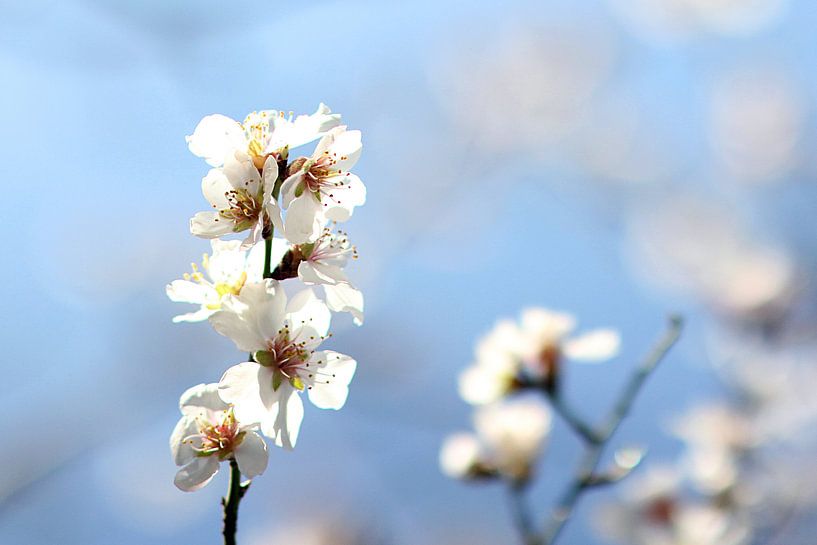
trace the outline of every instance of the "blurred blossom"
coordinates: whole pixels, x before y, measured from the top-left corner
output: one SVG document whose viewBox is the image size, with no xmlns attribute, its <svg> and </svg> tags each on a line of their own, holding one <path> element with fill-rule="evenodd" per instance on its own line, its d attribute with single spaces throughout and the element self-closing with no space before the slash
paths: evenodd
<svg viewBox="0 0 817 545">
<path fill-rule="evenodd" d="M 745 416 L 723 403 L 713 403 L 694 407 L 673 422 L 672 429 L 673 433 L 686 442 L 687 450 L 684 461 L 687 470 L 693 483 L 707 493 L 713 494 L 721 492 L 734 485 L 738 476 L 738 457 L 754 445 L 755 441 L 751 424 Z"/>
<path fill-rule="evenodd" d="M 615 49 L 607 30 L 594 27 L 585 21 L 580 30 L 564 22 L 557 25 L 538 25 L 531 23 L 506 24 L 488 34 L 489 39 L 456 52 L 432 74 L 442 105 L 462 131 L 471 136 L 475 145 L 490 152 L 519 148 L 538 157 L 547 147 L 568 135 L 584 115 L 587 102 L 605 79 L 613 62 Z"/>
<path fill-rule="evenodd" d="M 652 41 L 667 42 L 685 38 L 702 31 L 724 34 L 749 34 L 767 29 L 780 20 L 787 10 L 789 0 L 609 0 L 613 9 L 637 34 Z"/>
<path fill-rule="evenodd" d="M 444 474 L 452 478 L 459 479 L 466 478 L 478 472 L 483 448 L 475 434 L 462 432 L 451 435 L 445 439 L 441 449 L 439 459 L 440 467 Z"/>
<path fill-rule="evenodd" d="M 627 482 L 620 502 L 606 505 L 599 513 L 596 522 L 597 528 L 602 535 L 624 545 L 739 545 L 747 542 L 749 535 L 748 526 L 725 511 L 713 506 L 702 503 L 692 502 L 685 498 L 681 487 L 682 477 L 676 468 L 669 466 L 653 466 L 644 473 L 630 478 Z"/>
<path fill-rule="evenodd" d="M 717 83 L 711 97 L 709 137 L 712 145 L 727 174 L 738 180 L 757 183 L 777 180 L 790 173 L 799 163 L 801 151 L 799 147 L 805 119 L 806 107 L 798 90 L 788 78 L 771 70 L 755 70 L 736 71 L 724 77 Z"/>
<path fill-rule="evenodd" d="M 474 424 L 477 434 L 485 446 L 488 456 L 500 473 L 510 478 L 523 479 L 531 472 L 533 464 L 539 456 L 551 429 L 552 419 L 550 410 L 544 402 L 534 398 L 522 398 L 477 408 L 474 418 Z"/>
<path fill-rule="evenodd" d="M 631 221 L 629 233 L 632 243 L 631 265 L 643 276 L 690 293 L 717 312 L 733 317 L 753 321 L 764 321 L 777 319 L 791 302 L 797 279 L 794 259 L 783 248 L 766 243 L 754 233 L 747 231 L 727 209 L 701 200 L 676 197 L 670 201 L 643 208 Z"/>
<path fill-rule="evenodd" d="M 467 479 L 487 477 L 497 474 L 513 480 L 524 481 L 529 477 L 551 430 L 552 418 L 550 410 L 544 402 L 534 396 L 506 400 L 479 407 L 474 414 L 474 426 L 477 434 L 461 433 L 453 434 L 444 441 L 440 454 L 440 465 L 443 472 L 451 478 Z"/>
<path fill-rule="evenodd" d="M 526 385 L 530 379 L 548 388 L 555 387 L 563 358 L 584 362 L 601 362 L 614 356 L 619 351 L 620 339 L 618 333 L 611 329 L 600 329 L 574 336 L 568 337 L 576 327 L 576 319 L 571 315 L 542 308 L 529 308 L 522 311 L 519 324 L 507 319 L 499 321 L 492 331 L 479 341 L 475 350 L 476 362 L 462 372 L 459 379 L 459 393 L 466 402 L 479 405 L 492 402 Z"/>
</svg>

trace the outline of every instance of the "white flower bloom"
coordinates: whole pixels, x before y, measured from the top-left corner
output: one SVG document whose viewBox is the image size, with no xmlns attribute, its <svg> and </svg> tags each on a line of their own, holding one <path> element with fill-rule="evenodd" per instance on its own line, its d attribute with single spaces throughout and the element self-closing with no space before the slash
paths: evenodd
<svg viewBox="0 0 817 545">
<path fill-rule="evenodd" d="M 459 381 L 459 393 L 466 402 L 479 405 L 495 401 L 512 392 L 524 372 L 538 379 L 557 371 L 562 356 L 576 361 L 595 362 L 612 357 L 619 349 L 620 341 L 618 333 L 609 329 L 599 329 L 576 337 L 566 338 L 575 327 L 575 320 L 572 316 L 539 308 L 534 308 L 523 311 L 519 325 L 510 320 L 501 320 L 491 332 L 479 342 L 476 352 L 476 362 L 462 372 Z"/>
<path fill-rule="evenodd" d="M 256 245 L 248 252 L 242 249 L 240 241 L 223 241 L 215 239 L 211 241 L 212 255 L 204 254 L 200 270 L 195 263 L 191 264 L 193 273 L 185 273 L 183 279 L 177 279 L 166 286 L 166 293 L 172 301 L 201 305 L 198 311 L 176 316 L 172 321 L 177 322 L 185 321 L 192 322 L 204 320 L 221 308 L 221 299 L 228 294 L 238 295 L 246 283 L 262 282 L 262 269 L 264 261 L 264 245 Z"/>
<path fill-rule="evenodd" d="M 227 157 L 223 166 L 211 169 L 202 181 L 202 192 L 214 210 L 197 213 L 190 221 L 191 234 L 204 238 L 216 238 L 229 234 L 250 230 L 249 234 L 244 241 L 245 248 L 261 240 L 264 227 L 271 214 L 277 214 L 277 206 L 271 195 L 278 175 L 278 166 L 274 156 L 267 157 L 261 173 L 247 153 L 237 151 Z"/>
<path fill-rule="evenodd" d="M 331 113 L 329 108 L 321 103 L 313 115 L 301 115 L 292 120 L 292 114 L 286 117 L 282 111 L 266 110 L 249 114 L 242 124 L 226 116 L 218 114 L 207 116 L 198 124 L 192 135 L 186 137 L 190 151 L 194 154 L 205 159 L 210 165 L 216 167 L 220 166 L 237 151 L 252 157 L 257 168 L 261 168 L 270 154 L 279 155 L 285 150 L 297 147 L 315 140 L 340 123 L 340 115 Z"/>
<path fill-rule="evenodd" d="M 686 441 L 688 448 L 684 456 L 684 463 L 693 483 L 704 492 L 708 494 L 717 494 L 736 484 L 738 476 L 738 457 L 756 444 L 751 422 L 743 415 L 723 404 L 709 404 L 696 407 L 673 423 L 671 429 L 676 436 Z"/>
<path fill-rule="evenodd" d="M 357 252 L 346 233 L 341 231 L 334 233 L 326 227 L 319 238 L 315 242 L 291 246 L 281 239 L 273 239 L 272 259 L 274 263 L 285 263 L 287 251 L 291 252 L 293 263 L 297 265 L 297 271 L 293 270 L 287 271 L 288 275 L 297 273 L 298 278 L 307 285 L 323 285 L 327 305 L 333 312 L 350 312 L 356 325 L 362 325 L 364 317 L 364 303 L 363 294 L 351 284 L 344 270 L 349 258 L 357 259 Z"/>
<path fill-rule="evenodd" d="M 472 475 L 475 469 L 482 463 L 483 453 L 483 448 L 475 434 L 462 432 L 452 435 L 446 438 L 442 446 L 439 457 L 440 467 L 444 474 L 454 479 L 465 479 Z"/>
<path fill-rule="evenodd" d="M 621 339 L 616 331 L 608 329 L 595 330 L 577 337 L 566 338 L 575 328 L 576 322 L 573 316 L 548 310 L 543 308 L 531 308 L 523 311 L 521 318 L 521 332 L 523 339 L 523 345 L 520 354 L 526 360 L 535 361 L 552 354 L 563 355 L 572 360 L 588 362 L 599 362 L 610 358 L 618 352 Z"/>
<path fill-rule="evenodd" d="M 623 498 L 618 503 L 606 506 L 601 512 L 597 521 L 600 532 L 606 537 L 626 545 L 739 545 L 745 543 L 748 536 L 748 526 L 731 513 L 710 505 L 690 502 L 681 495 L 681 475 L 676 468 L 669 466 L 653 466 L 646 472 L 628 481 Z"/>
<path fill-rule="evenodd" d="M 281 187 L 281 206 L 288 212 L 276 227 L 280 228 L 290 242 L 297 244 L 316 240 L 327 220 L 342 222 L 348 220 L 356 206 L 364 204 L 366 196 L 366 188 L 357 176 L 349 172 L 359 158 L 362 148 L 360 131 L 347 131 L 345 125 L 331 129 L 319 142 L 312 156 L 296 159 L 290 166 L 288 176 Z"/>
<path fill-rule="evenodd" d="M 272 279 L 263 283 L 247 285 L 238 296 L 229 295 L 223 299 L 222 310 L 211 316 L 210 321 L 218 332 L 232 339 L 240 350 L 252 353 L 254 361 L 241 363 L 227 370 L 219 383 L 219 392 L 223 400 L 234 405 L 237 416 L 243 421 L 259 422 L 262 432 L 275 440 L 276 445 L 292 449 L 296 443 L 303 414 L 303 405 L 299 394 L 306 389 L 310 401 L 319 408 L 339 410 L 345 403 L 349 385 L 356 368 L 356 362 L 348 356 L 331 351 L 316 351 L 327 334 L 331 316 L 329 309 L 307 288 L 288 301 L 285 293 Z"/>
<path fill-rule="evenodd" d="M 476 362 L 464 370 L 459 376 L 459 394 L 467 402 L 473 404 L 483 404 L 495 401 L 509 393 L 512 389 L 520 370 L 521 363 L 517 355 L 521 340 L 519 329 L 512 320 L 501 320 L 495 325 L 494 329 L 479 341 L 475 350 Z"/>
<path fill-rule="evenodd" d="M 206 485 L 218 470 L 220 461 L 235 459 L 242 474 L 249 478 L 259 475 L 266 469 L 268 461 L 267 447 L 263 439 L 252 427 L 244 425 L 234 415 L 233 408 L 220 399 L 217 384 L 200 384 L 185 391 L 180 398 L 180 410 L 183 415 L 170 436 L 170 448 L 175 464 L 181 467 L 174 481 L 177 487 L 185 491 L 194 491 Z"/>
<path fill-rule="evenodd" d="M 484 447 L 488 462 L 502 474 L 513 479 L 524 479 L 529 475 L 543 448 L 552 426 L 552 417 L 549 407 L 537 398 L 521 398 L 484 406 L 477 409 L 474 418 L 474 425 L 478 436 Z"/>
</svg>

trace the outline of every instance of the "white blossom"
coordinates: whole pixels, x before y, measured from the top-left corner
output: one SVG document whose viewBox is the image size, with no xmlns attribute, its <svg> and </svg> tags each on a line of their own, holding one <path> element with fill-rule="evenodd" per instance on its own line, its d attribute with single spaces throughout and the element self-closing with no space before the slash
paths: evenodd
<svg viewBox="0 0 817 545">
<path fill-rule="evenodd" d="M 443 443 L 439 456 L 439 462 L 442 472 L 451 478 L 464 479 L 472 475 L 482 462 L 483 455 L 483 448 L 475 433 L 460 432 L 447 437 Z"/>
<path fill-rule="evenodd" d="M 551 411 L 545 403 L 535 398 L 520 398 L 496 403 L 479 407 L 474 416 L 474 425 L 478 436 L 485 449 L 487 462 L 505 476 L 512 479 L 525 479 L 530 473 L 543 448 L 552 426 Z"/>
<path fill-rule="evenodd" d="M 216 238 L 233 233 L 250 231 L 244 241 L 245 248 L 261 240 L 264 228 L 269 222 L 270 214 L 277 214 L 277 208 L 272 195 L 275 182 L 278 176 L 278 164 L 273 156 L 268 157 L 261 171 L 253 162 L 252 158 L 244 152 L 237 151 L 228 155 L 223 166 L 211 169 L 202 181 L 202 192 L 214 210 L 197 213 L 190 221 L 191 234 L 204 238 Z"/>
<path fill-rule="evenodd" d="M 186 138 L 190 151 L 194 154 L 205 159 L 211 166 L 218 167 L 237 151 L 252 157 L 256 167 L 260 169 L 271 154 L 278 156 L 286 150 L 294 148 L 315 140 L 340 123 L 340 115 L 331 113 L 330 109 L 321 102 L 315 113 L 308 115 L 299 115 L 293 121 L 291 112 L 287 117 L 283 112 L 275 110 L 265 110 L 250 113 L 242 123 L 223 115 L 217 114 L 204 117 L 192 134 Z"/>
<path fill-rule="evenodd" d="M 356 325 L 362 325 L 364 318 L 364 295 L 352 285 L 344 270 L 350 258 L 357 259 L 357 250 L 351 243 L 347 234 L 341 231 L 334 233 L 326 227 L 319 238 L 315 242 L 289 246 L 284 240 L 277 238 L 273 239 L 272 258 L 273 262 L 278 263 L 285 259 L 286 252 L 291 251 L 297 265 L 297 276 L 306 285 L 323 285 L 326 305 L 334 312 L 350 312 Z"/>
<path fill-rule="evenodd" d="M 170 448 L 175 464 L 181 467 L 174 480 L 177 487 L 185 491 L 194 491 L 206 485 L 218 470 L 221 461 L 235 459 L 242 474 L 250 479 L 264 472 L 268 462 L 267 446 L 261 436 L 250 426 L 244 425 L 241 420 L 237 420 L 232 407 L 219 398 L 217 384 L 200 384 L 185 391 L 180 398 L 180 410 L 183 415 L 170 436 Z"/>
<path fill-rule="evenodd" d="M 578 336 L 567 338 L 576 326 L 575 319 L 570 315 L 541 308 L 531 308 L 523 311 L 519 325 L 507 319 L 498 322 L 494 329 L 479 342 L 476 352 L 476 361 L 459 376 L 459 391 L 464 400 L 473 404 L 490 403 L 510 393 L 523 374 L 540 379 L 558 371 L 558 367 L 563 357 L 574 361 L 597 362 L 610 358 L 618 352 L 620 341 L 618 333 L 610 329 L 599 329 Z"/>
<path fill-rule="evenodd" d="M 366 189 L 360 179 L 349 171 L 357 162 L 362 150 L 360 130 L 347 131 L 345 125 L 332 129 L 321 139 L 311 157 L 300 157 L 291 163 L 288 174 L 281 187 L 281 207 L 287 210 L 285 217 L 273 216 L 277 226 L 290 242 L 297 244 L 315 241 L 328 220 L 340 222 L 349 220 L 355 207 L 365 203 Z"/>
<path fill-rule="evenodd" d="M 264 260 L 264 245 L 256 245 L 248 252 L 243 249 L 239 241 L 224 241 L 215 239 L 211 241 L 212 255 L 204 254 L 201 265 L 201 271 L 195 263 L 191 264 L 192 273 L 185 273 L 182 279 L 175 280 L 166 286 L 167 295 L 173 301 L 201 305 L 199 310 L 174 317 L 173 322 L 192 322 L 204 320 L 221 308 L 221 301 L 227 294 L 238 295 L 245 284 L 262 281 L 262 271 Z"/>
<path fill-rule="evenodd" d="M 627 482 L 624 495 L 618 503 L 608 505 L 600 512 L 597 522 L 600 531 L 604 536 L 624 545 L 740 545 L 746 543 L 750 531 L 745 521 L 737 517 L 731 512 L 709 504 L 685 498 L 682 493 L 682 476 L 676 467 L 668 466 L 652 466 L 647 472 L 633 478 Z"/>
<path fill-rule="evenodd" d="M 299 292 L 290 301 L 274 280 L 248 286 L 237 296 L 229 295 L 222 301 L 222 309 L 209 319 L 218 332 L 230 338 L 240 350 L 253 354 L 253 361 L 238 364 L 227 370 L 219 383 L 219 392 L 223 400 L 234 405 L 237 416 L 243 421 L 258 422 L 263 433 L 274 440 L 277 446 L 295 447 L 303 415 L 303 404 L 299 394 L 306 390 L 310 401 L 319 408 L 339 410 L 345 403 L 349 385 L 356 367 L 355 359 L 333 351 L 316 351 L 327 335 L 330 321 L 330 310 L 309 289 Z"/>
</svg>

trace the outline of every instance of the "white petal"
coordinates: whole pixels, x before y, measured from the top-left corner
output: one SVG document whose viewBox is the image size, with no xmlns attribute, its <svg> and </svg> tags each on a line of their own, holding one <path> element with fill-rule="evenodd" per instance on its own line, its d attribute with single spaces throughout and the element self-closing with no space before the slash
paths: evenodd
<svg viewBox="0 0 817 545">
<path fill-rule="evenodd" d="M 275 133 L 270 143 L 270 148 L 279 147 L 285 145 L 294 148 L 317 139 L 330 129 L 339 125 L 341 116 L 337 114 L 332 114 L 330 109 L 325 104 L 321 103 L 314 114 L 308 115 L 301 115 L 291 122 L 287 118 L 277 117 L 271 118 L 271 124 Z M 275 151 L 274 148 L 268 151 Z"/>
<path fill-rule="evenodd" d="M 366 189 L 360 178 L 353 174 L 350 174 L 342 178 L 343 187 L 333 188 L 334 201 L 327 199 L 327 207 L 325 210 L 325 214 L 328 219 L 339 222 L 347 221 L 351 216 L 355 207 L 364 204 L 366 199 Z"/>
<path fill-rule="evenodd" d="M 562 348 L 565 355 L 570 359 L 582 360 L 589 362 L 596 362 L 605 360 L 610 358 L 617 354 L 620 346 L 620 336 L 615 330 L 607 329 L 599 329 L 568 340 L 563 343 Z"/>
<path fill-rule="evenodd" d="M 249 478 L 252 478 L 263 473 L 267 467 L 268 461 L 268 453 L 266 444 L 262 438 L 254 431 L 247 431 L 240 445 L 234 451 L 234 455 L 240 471 L 244 475 Z"/>
<path fill-rule="evenodd" d="M 245 252 L 241 250 L 241 245 L 240 241 L 234 240 L 224 241 L 215 239 L 211 241 L 212 253 L 209 257 L 208 261 L 207 274 L 214 283 L 235 283 L 244 271 L 246 260 Z M 216 293 L 216 303 L 218 298 Z"/>
<path fill-rule="evenodd" d="M 353 168 L 360 156 L 362 150 L 361 135 L 360 130 L 342 131 L 335 129 L 334 140 L 330 151 L 338 157 L 336 168 L 343 171 L 348 171 Z M 345 156 L 345 160 L 340 158 Z"/>
<path fill-rule="evenodd" d="M 252 196 L 256 196 L 259 191 L 259 186 L 261 182 L 261 176 L 250 157 L 245 152 L 235 152 L 227 158 L 222 168 L 225 176 L 229 183 L 231 189 L 243 189 L 249 192 Z"/>
<path fill-rule="evenodd" d="M 263 404 L 261 395 L 261 382 L 269 383 L 271 388 L 272 373 L 255 362 L 243 362 L 228 369 L 222 377 L 218 385 L 218 394 L 225 403 L 233 404 L 236 417 L 242 424 L 247 425 L 259 422 L 266 417 L 268 410 Z"/>
<path fill-rule="evenodd" d="M 471 433 L 457 433 L 446 438 L 441 448 L 439 459 L 440 469 L 449 477 L 458 479 L 467 477 L 469 473 L 477 464 L 481 462 L 482 452 L 482 447 L 475 435 Z"/>
<path fill-rule="evenodd" d="M 220 166 L 227 156 L 235 150 L 246 148 L 247 145 L 243 130 L 240 124 L 234 120 L 220 114 L 208 115 L 201 120 L 195 129 L 193 134 L 186 138 L 190 151 L 194 154 L 205 159 L 211 166 Z"/>
<path fill-rule="evenodd" d="M 218 299 L 217 293 L 211 288 L 196 282 L 184 280 L 175 280 L 166 286 L 166 293 L 171 301 L 198 304 L 206 304 Z"/>
<path fill-rule="evenodd" d="M 220 218 L 218 212 L 208 211 L 196 213 L 190 221 L 190 232 L 195 236 L 203 238 L 216 238 L 233 232 L 233 222 Z"/>
<path fill-rule="evenodd" d="M 183 415 L 192 415 L 197 414 L 200 409 L 207 409 L 215 411 L 227 410 L 228 406 L 219 396 L 217 383 L 212 383 L 208 384 L 200 384 L 192 387 L 185 391 L 180 397 L 179 406 Z"/>
<path fill-rule="evenodd" d="M 197 311 L 179 315 L 176 316 L 172 319 L 173 323 L 186 322 L 200 322 L 208 319 L 215 311 L 205 307 Z"/>
<path fill-rule="evenodd" d="M 303 172 L 299 171 L 289 176 L 283 181 L 280 192 L 280 198 L 281 206 L 285 209 L 289 208 L 292 202 L 296 197 L 296 189 L 303 179 Z"/>
<path fill-rule="evenodd" d="M 336 284 L 340 282 L 348 282 L 348 278 L 339 266 L 305 260 L 300 263 L 298 269 L 298 275 L 301 281 L 309 285 L 320 284 Z"/>
<path fill-rule="evenodd" d="M 324 337 L 328 332 L 331 320 L 331 313 L 325 303 L 318 298 L 312 289 L 305 289 L 296 294 L 287 305 L 287 320 L 293 335 L 297 335 L 301 329 L 309 330 L 318 337 Z M 304 336 L 308 333 L 304 331 L 298 340 L 309 341 Z"/>
<path fill-rule="evenodd" d="M 266 340 L 258 331 L 256 324 L 247 320 L 240 314 L 232 310 L 225 308 L 222 309 L 210 316 L 209 320 L 214 329 L 219 333 L 227 337 L 233 341 L 238 349 L 244 352 L 253 352 L 257 350 L 265 349 L 266 344 Z M 228 296 L 224 298 L 223 308 L 227 306 L 232 297 Z M 245 286 L 241 293 L 245 291 L 248 286 Z"/>
<path fill-rule="evenodd" d="M 308 389 L 309 400 L 318 408 L 339 410 L 344 405 L 348 395 L 348 386 L 351 381 L 356 369 L 356 361 L 350 357 L 333 351 L 321 351 L 313 354 L 310 367 L 314 375 L 304 381 L 312 386 Z"/>
<path fill-rule="evenodd" d="M 352 314 L 355 325 L 362 325 L 364 318 L 364 300 L 362 292 L 347 283 L 340 283 L 335 285 L 324 285 L 327 306 L 333 311 L 338 312 L 348 312 Z"/>
<path fill-rule="evenodd" d="M 190 444 L 183 441 L 186 437 L 198 433 L 198 426 L 194 417 L 185 415 L 179 420 L 172 433 L 169 440 L 169 445 L 174 462 L 178 467 L 187 464 L 195 458 L 196 454 Z"/>
<path fill-rule="evenodd" d="M 303 417 L 303 404 L 298 393 L 286 380 L 280 387 L 277 393 L 277 400 L 272 406 L 265 420 L 261 422 L 261 429 L 263 433 L 274 440 L 276 445 L 288 449 L 293 449 L 297 441 L 300 427 Z"/>
<path fill-rule="evenodd" d="M 173 483 L 180 489 L 188 492 L 197 490 L 208 484 L 219 468 L 219 463 L 216 456 L 209 456 L 205 457 L 198 457 L 178 471 Z"/>
<path fill-rule="evenodd" d="M 230 207 L 227 198 L 227 193 L 234 189 L 221 168 L 215 168 L 210 170 L 206 176 L 202 180 L 201 186 L 203 195 L 215 210 L 222 210 Z"/>
<path fill-rule="evenodd" d="M 326 223 L 326 218 L 323 212 L 323 208 L 311 192 L 306 191 L 299 197 L 295 198 L 289 206 L 284 222 L 284 230 L 286 238 L 294 244 L 299 244 L 314 241 L 321 233 Z"/>
</svg>

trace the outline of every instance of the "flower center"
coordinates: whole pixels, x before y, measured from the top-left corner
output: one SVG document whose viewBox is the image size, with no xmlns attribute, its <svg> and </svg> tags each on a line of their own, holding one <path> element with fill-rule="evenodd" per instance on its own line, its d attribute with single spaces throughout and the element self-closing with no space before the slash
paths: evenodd
<svg viewBox="0 0 817 545">
<path fill-rule="evenodd" d="M 221 307 L 221 300 L 228 294 L 238 296 L 247 280 L 247 275 L 246 271 L 242 271 L 238 278 L 232 282 L 226 281 L 218 282 L 214 284 L 206 279 L 200 271 L 196 263 L 191 263 L 192 273 L 184 273 L 183 278 L 188 281 L 193 281 L 202 285 L 213 289 L 217 293 L 218 301 L 206 304 L 206 308 L 210 310 L 219 310 Z M 205 252 L 202 259 L 202 268 L 209 273 L 209 256 Z"/>
<path fill-rule="evenodd" d="M 277 391 L 284 379 L 288 380 L 292 386 L 299 390 L 304 390 L 304 383 L 298 372 L 305 372 L 309 366 L 309 360 L 312 352 L 306 348 L 306 342 L 290 338 L 290 332 L 288 326 L 284 326 L 275 338 L 268 341 L 266 350 L 260 350 L 253 353 L 253 359 L 261 366 L 273 368 L 273 390 Z"/>
<path fill-rule="evenodd" d="M 219 216 L 224 219 L 233 222 L 233 232 L 239 232 L 251 228 L 259 219 L 262 209 L 262 200 L 261 196 L 253 196 L 247 189 L 233 189 L 225 193 L 229 208 L 223 209 L 219 211 Z"/>
<path fill-rule="evenodd" d="M 228 409 L 220 412 L 220 418 L 215 422 L 202 419 L 198 419 L 199 433 L 186 439 L 191 444 L 195 438 L 201 443 L 197 446 L 193 445 L 192 448 L 196 451 L 197 455 L 202 457 L 217 454 L 220 459 L 224 459 L 233 453 L 234 449 L 243 442 L 244 432 L 239 431 L 239 425 L 234 415 L 233 408 Z"/>
</svg>

